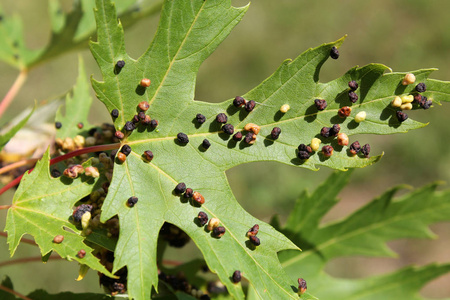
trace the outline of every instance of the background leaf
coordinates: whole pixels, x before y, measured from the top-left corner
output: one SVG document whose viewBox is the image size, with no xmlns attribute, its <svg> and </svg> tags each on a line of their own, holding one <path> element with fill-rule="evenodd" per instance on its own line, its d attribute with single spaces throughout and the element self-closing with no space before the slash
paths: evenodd
<svg viewBox="0 0 450 300">
<path fill-rule="evenodd" d="M 92 80 L 96 94 L 109 110 L 118 109 L 119 117 L 113 120 L 117 129 L 123 129 L 126 121 L 131 121 L 136 112 L 138 103 L 145 100 L 151 104 L 147 114 L 160 122 L 156 130 L 140 126 L 122 142 L 133 149 L 125 163 L 115 165 L 113 180 L 103 207 L 102 221 L 118 214 L 121 224 L 121 231 L 115 254 L 114 270 L 128 266 L 128 289 L 131 296 L 137 298 L 148 298 L 151 285 L 156 286 L 156 234 L 165 221 L 178 226 L 190 236 L 201 250 L 210 269 L 216 273 L 234 297 L 243 298 L 241 287 L 232 283 L 230 277 L 234 270 L 240 269 L 262 299 L 296 298 L 294 283 L 286 278 L 276 257 L 278 251 L 295 247 L 270 226 L 251 217 L 239 206 L 231 192 L 224 171 L 232 167 L 246 162 L 271 160 L 312 169 L 322 165 L 337 169 L 367 166 L 378 160 L 379 156 L 368 158 L 348 155 L 348 147 L 339 147 L 331 137 L 322 141 L 335 147 L 335 154 L 328 160 L 318 152 L 305 162 L 296 158 L 296 149 L 299 143 L 308 144 L 312 137 L 318 136 L 321 127 L 339 123 L 348 136 L 364 133 L 389 134 L 419 128 L 425 125 L 410 119 L 400 125 L 390 104 L 395 95 L 405 95 L 413 92 L 414 85 L 405 87 L 400 83 L 406 73 L 384 73 L 389 68 L 378 64 L 352 69 L 343 76 L 328 83 L 319 83 L 319 70 L 329 56 L 331 48 L 340 46 L 343 39 L 307 51 L 293 61 L 286 61 L 272 76 L 243 97 L 258 103 L 252 113 L 234 107 L 231 100 L 216 104 L 194 101 L 195 78 L 201 63 L 227 35 L 244 14 L 246 8 L 232 8 L 229 1 L 165 1 L 159 27 L 150 48 L 137 60 L 130 58 L 125 51 L 122 25 L 118 22 L 113 5 L 108 1 L 98 0 L 96 18 L 98 29 L 98 41 L 91 44 L 91 50 L 102 72 L 103 81 Z M 221 129 L 214 117 L 219 113 L 228 113 L 228 121 L 239 131 L 250 121 L 262 126 L 255 145 L 233 142 Z M 215 239 L 195 224 L 195 218 L 200 210 L 220 219 L 227 232 L 221 239 Z M 173 193 L 173 188 L 182 181 L 205 197 L 206 203 L 200 207 L 188 203 Z M 347 95 L 349 80 L 356 80 L 360 86 L 359 92 L 360 100 L 353 107 L 352 116 L 346 119 L 337 118 L 338 107 L 351 104 Z M 250 248 L 245 232 L 255 223 L 260 223 L 260 235 L 265 247 Z M 316 98 L 328 99 L 329 107 L 323 111 L 318 112 L 313 103 Z M 268 137 L 273 127 L 278 125 L 283 129 L 280 139 L 275 141 Z M 359 125 L 353 121 L 353 115 L 363 110 L 367 112 L 367 120 Z M 190 143 L 182 146 L 175 140 L 179 131 L 189 135 Z M 426 82 L 431 70 L 414 71 L 418 82 Z M 135 208 L 129 209 L 124 203 L 131 196 L 139 197 L 139 203 Z M 426 96 L 449 100 L 437 90 L 428 89 Z M 149 163 L 142 158 L 145 150 L 153 151 L 155 158 Z M 200 126 L 194 119 L 199 112 L 206 116 L 206 123 Z M 142 78 L 150 78 L 153 83 L 146 89 L 138 84 Z M 279 107 L 287 102 L 292 110 L 280 116 Z M 206 137 L 213 145 L 207 151 L 200 145 Z M 125 66 L 118 71 L 116 64 L 120 60 L 125 60 Z"/>
<path fill-rule="evenodd" d="M 417 294 L 427 282 L 450 271 L 450 264 L 433 264 L 422 267 L 410 267 L 388 274 L 361 279 L 346 279 L 334 278 L 322 270 L 330 259 L 345 256 L 395 256 L 395 253 L 386 246 L 387 241 L 403 238 L 430 238 L 434 236 L 428 228 L 429 224 L 448 220 L 450 209 L 450 195 L 449 191 L 435 192 L 436 184 L 425 187 L 408 194 L 397 200 L 393 198 L 400 187 L 393 188 L 343 220 L 324 225 L 319 225 L 320 219 L 339 201 L 336 197 L 349 180 L 349 172 L 332 174 L 311 196 L 305 193 L 298 200 L 286 224 L 281 230 L 297 244 L 302 246 L 303 251 L 300 255 L 289 251 L 281 253 L 279 257 L 286 270 L 291 276 L 305 278 L 312 293 L 323 299 L 396 299 L 423 299 Z"/>
<path fill-rule="evenodd" d="M 11 138 L 13 138 L 16 133 L 23 127 L 24 127 L 34 112 L 36 108 L 36 103 L 34 107 L 29 114 L 22 119 L 20 120 L 14 120 L 13 122 L 6 133 L 0 135 L 0 150 L 2 150 L 5 145 L 9 142 Z"/>
<path fill-rule="evenodd" d="M 84 237 L 80 236 L 80 231 L 69 220 L 73 212 L 72 207 L 78 200 L 89 194 L 97 187 L 96 183 L 101 184 L 101 180 L 83 175 L 73 180 L 65 177 L 52 178 L 49 169 L 49 155 L 48 151 L 38 163 L 32 173 L 25 174 L 17 191 L 14 196 L 12 206 L 8 210 L 7 221 L 5 229 L 8 233 L 8 240 L 11 256 L 15 252 L 22 236 L 27 233 L 32 235 L 39 246 L 43 256 L 54 250 L 62 257 L 71 260 L 75 260 L 103 273 L 112 276 L 92 253 L 93 249 L 83 243 Z M 64 241 L 59 244 L 53 243 L 53 238 L 58 235 L 64 235 Z M 85 250 L 87 255 L 81 259 L 76 255 L 81 248 Z"/>
<path fill-rule="evenodd" d="M 90 94 L 90 87 L 86 77 L 84 65 L 82 58 L 79 56 L 79 73 L 76 85 L 73 87 L 72 94 L 67 92 L 65 103 L 65 115 L 62 114 L 61 107 L 57 110 L 55 121 L 61 122 L 62 126 L 57 132 L 56 137 L 64 139 L 64 138 L 68 137 L 72 138 L 85 132 L 93 126 L 88 121 L 88 117 L 92 102 L 92 98 Z M 77 126 L 80 122 L 84 125 L 81 129 Z"/>
<path fill-rule="evenodd" d="M 73 1 L 73 7 L 71 11 L 66 14 L 63 10 L 59 0 L 49 0 L 49 13 L 51 21 L 51 35 L 50 42 L 44 47 L 40 49 L 31 49 L 27 47 L 24 40 L 23 25 L 21 18 L 17 15 L 10 16 L 5 14 L 0 7 L 0 15 L 2 18 L 0 22 L 0 59 L 18 69 L 30 69 L 43 62 L 54 58 L 64 53 L 85 47 L 89 39 L 95 32 L 94 17 L 93 12 L 94 2 L 89 0 L 79 0 Z M 121 0 L 118 4 L 118 11 L 120 16 L 127 20 L 126 25 L 129 26 L 134 24 L 138 20 L 153 14 L 158 11 L 161 5 L 161 0 L 147 0 L 143 1 L 129 0 Z"/>
</svg>

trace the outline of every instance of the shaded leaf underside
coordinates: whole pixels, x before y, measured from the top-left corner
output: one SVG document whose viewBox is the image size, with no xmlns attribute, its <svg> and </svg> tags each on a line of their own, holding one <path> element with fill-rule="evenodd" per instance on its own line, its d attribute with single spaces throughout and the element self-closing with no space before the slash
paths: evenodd
<svg viewBox="0 0 450 300">
<path fill-rule="evenodd" d="M 370 165 L 381 157 L 366 158 L 348 155 L 348 148 L 338 146 L 333 138 L 321 139 L 335 148 L 333 156 L 327 160 L 319 151 L 306 161 L 296 159 L 296 149 L 299 143 L 308 144 L 312 137 L 317 137 L 322 127 L 340 123 L 342 130 L 350 136 L 357 134 L 390 134 L 423 127 L 425 125 L 410 119 L 400 124 L 395 116 L 395 110 L 389 105 L 395 95 L 410 94 L 415 87 L 400 85 L 404 73 L 383 74 L 389 68 L 378 64 L 352 69 L 340 78 L 327 83 L 319 83 L 320 66 L 328 59 L 331 47 L 341 45 L 343 39 L 307 51 L 293 61 L 285 61 L 277 71 L 259 86 L 243 96 L 258 103 L 252 113 L 234 107 L 231 99 L 217 105 L 194 100 L 196 74 L 201 64 L 214 50 L 244 15 L 247 7 L 233 8 L 228 0 L 165 1 L 158 30 L 150 48 L 136 61 L 126 54 L 122 25 L 118 23 L 113 4 L 105 0 L 97 0 L 96 18 L 98 29 L 98 41 L 91 44 L 91 50 L 102 72 L 103 81 L 91 80 L 97 95 L 109 111 L 117 109 L 120 116 L 113 122 L 119 130 L 136 114 L 137 104 L 145 99 L 151 104 L 147 114 L 160 122 L 156 131 L 141 126 L 123 141 L 133 148 L 125 163 L 115 165 L 113 180 L 103 207 L 102 221 L 118 214 L 122 230 L 115 253 L 114 271 L 128 265 L 128 287 L 130 296 L 139 299 L 149 298 L 151 286 L 157 286 L 156 245 L 157 233 L 164 222 L 169 222 L 179 227 L 191 237 L 202 252 L 211 270 L 216 272 L 231 294 L 237 298 L 243 298 L 242 286 L 231 283 L 230 277 L 234 270 L 240 270 L 253 286 L 261 299 L 297 298 L 291 287 L 295 282 L 290 281 L 278 263 L 276 253 L 284 249 L 297 249 L 291 242 L 268 225 L 254 218 L 242 209 L 233 196 L 224 172 L 232 167 L 246 162 L 271 160 L 312 169 L 322 165 L 341 170 Z M 249 146 L 242 142 L 236 143 L 223 133 L 215 118 L 218 113 L 226 113 L 230 122 L 239 132 L 249 121 L 260 125 L 261 129 L 255 145 Z M 449 84 L 427 79 L 432 70 L 415 71 L 416 79 L 429 85 L 425 95 L 438 101 L 448 100 Z M 204 211 L 211 217 L 218 217 L 227 232 L 218 240 L 194 222 L 199 211 Z M 207 201 L 201 208 L 189 203 L 172 192 L 178 182 L 185 182 L 187 186 L 202 194 Z M 347 96 L 349 80 L 356 80 L 360 86 L 358 93 L 360 100 L 353 105 L 352 115 L 344 120 L 336 116 L 340 107 L 351 104 Z M 249 245 L 245 232 L 257 222 L 260 226 L 261 246 L 253 250 Z M 320 113 L 313 105 L 315 98 L 328 99 L 328 108 Z M 186 145 L 177 144 L 176 135 L 180 132 L 186 133 L 191 141 Z M 360 111 L 367 111 L 366 121 L 357 125 L 352 118 Z M 268 136 L 275 125 L 283 131 L 276 142 Z M 140 198 L 137 206 L 131 209 L 126 206 L 126 201 L 131 195 Z M 197 113 L 205 114 L 207 122 L 200 126 L 194 121 Z M 148 89 L 138 86 L 141 78 L 150 78 L 152 82 Z M 150 164 L 141 155 L 147 150 L 151 150 L 155 157 Z M 212 144 L 206 152 L 200 144 L 206 137 Z M 292 107 L 286 114 L 280 114 L 279 109 L 285 103 Z M 118 60 L 125 60 L 125 67 L 118 72 L 115 65 Z"/>
<path fill-rule="evenodd" d="M 328 261 L 336 257 L 360 255 L 365 256 L 392 256 L 396 254 L 385 245 L 387 241 L 403 238 L 429 238 L 434 236 L 428 228 L 429 224 L 447 220 L 450 212 L 450 192 L 435 192 L 436 185 L 430 185 L 407 195 L 398 200 L 392 199 L 400 187 L 392 189 L 343 220 L 322 226 L 317 222 L 303 221 L 305 217 L 320 220 L 338 201 L 336 197 L 348 180 L 349 174 L 335 173 L 311 195 L 304 194 L 298 201 L 285 226 L 281 231 L 298 245 L 302 245 L 303 251 L 300 255 L 291 251 L 282 252 L 279 256 L 285 270 L 293 277 L 297 276 L 299 268 L 310 285 L 312 293 L 323 299 L 400 299 L 422 299 L 418 293 L 427 282 L 450 271 L 450 264 L 433 264 L 422 267 L 409 267 L 389 274 L 361 279 L 346 279 L 334 278 L 325 273 L 323 269 Z"/>
</svg>

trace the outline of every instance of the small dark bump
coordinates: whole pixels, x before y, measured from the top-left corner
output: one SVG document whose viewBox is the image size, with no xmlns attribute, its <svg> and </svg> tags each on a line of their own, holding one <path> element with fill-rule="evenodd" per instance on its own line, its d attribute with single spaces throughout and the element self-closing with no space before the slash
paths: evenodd
<svg viewBox="0 0 450 300">
<path fill-rule="evenodd" d="M 352 143 L 349 148 L 350 149 L 350 153 L 354 155 L 356 155 L 359 151 L 360 153 L 361 148 L 360 143 L 357 141 L 356 141 Z"/>
<path fill-rule="evenodd" d="M 132 121 L 132 123 L 136 124 L 140 122 L 140 119 L 138 115 L 134 115 Z"/>
<path fill-rule="evenodd" d="M 223 236 L 225 234 L 226 230 L 223 226 L 218 226 L 213 229 L 213 234 L 214 236 L 219 238 Z"/>
<path fill-rule="evenodd" d="M 141 124 L 146 125 L 144 126 L 151 124 L 151 120 L 152 121 L 150 116 L 149 115 L 145 115 L 144 119 L 141 120 Z"/>
<path fill-rule="evenodd" d="M 125 61 L 121 60 L 119 60 L 118 62 L 117 60 L 116 66 L 121 69 L 122 68 L 125 66 Z"/>
<path fill-rule="evenodd" d="M 422 93 L 426 91 L 426 87 L 425 83 L 420 83 L 416 85 L 415 90 L 420 93 Z"/>
<path fill-rule="evenodd" d="M 245 106 L 245 110 L 249 112 L 253 111 L 254 108 L 256 104 L 256 102 L 252 100 L 247 102 L 246 102 Z"/>
<path fill-rule="evenodd" d="M 153 128 L 156 128 L 157 127 L 159 123 L 158 120 L 154 119 L 153 118 L 150 122 L 150 126 Z"/>
<path fill-rule="evenodd" d="M 340 129 L 341 129 L 339 124 L 334 124 L 330 129 L 330 136 L 337 136 L 340 131 Z"/>
<path fill-rule="evenodd" d="M 357 89 L 358 89 L 358 84 L 357 82 L 353 80 L 354 81 L 350 81 L 348 84 L 349 88 L 354 91 Z"/>
<path fill-rule="evenodd" d="M 78 129 L 82 129 L 84 126 L 85 125 L 81 122 L 80 121 L 77 125 Z"/>
<path fill-rule="evenodd" d="M 127 201 L 127 206 L 130 207 L 134 207 L 138 201 L 138 198 L 134 196 L 130 197 Z"/>
<path fill-rule="evenodd" d="M 145 158 L 148 162 L 152 161 L 152 160 L 154 157 L 153 153 L 151 152 L 153 151 L 147 150 L 143 152 L 145 153 L 143 154 Z"/>
<path fill-rule="evenodd" d="M 253 227 L 248 230 L 247 235 L 248 236 L 257 235 L 259 231 L 259 225 L 257 224 L 256 223 Z"/>
<path fill-rule="evenodd" d="M 298 150 L 301 151 L 305 151 L 309 153 L 312 153 L 312 151 L 311 147 L 304 144 L 300 144 L 298 147 Z"/>
<path fill-rule="evenodd" d="M 131 147 L 129 145 L 125 144 L 126 145 L 123 145 L 120 151 L 122 153 L 126 155 L 127 157 L 131 152 Z"/>
<path fill-rule="evenodd" d="M 252 132 L 248 132 L 245 136 L 244 141 L 245 143 L 250 144 L 250 142 L 252 142 L 254 138 L 254 133 Z"/>
<path fill-rule="evenodd" d="M 424 102 L 422 106 L 423 109 L 429 109 L 431 107 L 432 103 L 432 101 L 430 100 L 428 100 Z"/>
<path fill-rule="evenodd" d="M 205 139 L 202 141 L 202 146 L 205 150 L 209 149 L 210 145 L 211 147 L 211 142 L 210 144 L 209 140 Z"/>
<path fill-rule="evenodd" d="M 333 46 L 330 51 L 330 57 L 333 59 L 338 59 L 339 57 L 339 52 L 336 47 Z"/>
<path fill-rule="evenodd" d="M 297 156 L 299 159 L 304 160 L 305 160 L 310 158 L 310 153 L 309 153 L 306 151 L 298 151 Z"/>
<path fill-rule="evenodd" d="M 281 132 L 281 129 L 278 127 L 274 127 L 271 132 L 271 138 L 275 140 L 278 139 Z"/>
<path fill-rule="evenodd" d="M 51 175 L 53 178 L 57 178 L 61 176 L 62 175 L 60 171 L 57 169 L 52 169 L 51 171 Z"/>
<path fill-rule="evenodd" d="M 358 100 L 358 96 L 355 92 L 351 91 L 348 93 L 349 99 L 352 103 L 356 103 Z"/>
<path fill-rule="evenodd" d="M 182 182 L 178 184 L 177 185 L 174 190 L 176 194 L 183 194 L 186 190 L 186 186 L 184 182 Z"/>
<path fill-rule="evenodd" d="M 87 212 L 91 212 L 92 208 L 92 205 L 88 204 L 82 204 L 75 208 L 75 209 L 72 215 L 75 222 L 81 222 L 82 216 Z"/>
<path fill-rule="evenodd" d="M 242 107 L 240 106 L 245 105 L 246 102 L 244 98 L 240 96 L 237 96 L 233 101 L 233 105 L 236 107 Z"/>
<path fill-rule="evenodd" d="M 402 112 L 403 111 L 397 111 L 396 113 L 398 121 L 401 122 L 403 122 L 407 120 L 408 119 L 408 115 L 407 114 Z"/>
<path fill-rule="evenodd" d="M 256 236 L 250 236 L 249 239 L 252 244 L 256 246 L 259 246 L 260 244 L 260 239 Z"/>
<path fill-rule="evenodd" d="M 117 109 L 113 109 L 111 112 L 111 116 L 114 118 L 117 118 L 119 115 L 119 111 Z"/>
<path fill-rule="evenodd" d="M 226 123 L 228 119 L 226 114 L 222 113 L 220 113 L 216 116 L 216 120 L 218 123 L 222 123 L 224 124 Z"/>
<path fill-rule="evenodd" d="M 232 280 L 235 284 L 236 283 L 240 282 L 242 278 L 241 277 L 241 272 L 238 270 L 237 270 L 233 273 Z"/>
<path fill-rule="evenodd" d="M 181 132 L 177 134 L 177 139 L 180 143 L 185 144 L 189 143 L 189 139 L 187 135 Z"/>
<path fill-rule="evenodd" d="M 194 192 L 193 189 L 189 188 L 187 188 L 184 194 L 185 199 L 186 198 L 190 198 L 192 197 Z"/>
<path fill-rule="evenodd" d="M 238 132 L 233 135 L 233 140 L 237 142 L 242 140 L 243 137 L 242 132 Z"/>
<path fill-rule="evenodd" d="M 140 120 L 141 121 L 145 120 L 146 115 L 144 111 L 142 111 L 138 113 L 138 117 Z"/>
<path fill-rule="evenodd" d="M 315 98 L 314 103 L 316 107 L 319 111 L 323 111 L 327 106 L 327 104 L 326 100 L 322 99 L 316 99 Z"/>
<path fill-rule="evenodd" d="M 361 151 L 362 154 L 367 158 L 369 157 L 370 151 L 370 145 L 368 144 L 364 144 L 366 145 L 362 146 Z"/>
<path fill-rule="evenodd" d="M 207 224 L 208 222 L 208 215 L 204 212 L 200 211 L 197 216 L 200 226 L 203 226 Z"/>
<path fill-rule="evenodd" d="M 222 128 L 223 132 L 230 135 L 234 133 L 234 126 L 230 124 L 225 124 Z"/>
<path fill-rule="evenodd" d="M 326 145 L 322 147 L 322 152 L 325 157 L 330 157 L 332 155 L 334 150 L 332 146 L 328 145 Z"/>
<path fill-rule="evenodd" d="M 60 122 L 55 122 L 55 127 L 56 129 L 60 129 L 62 127 L 62 123 Z"/>
<path fill-rule="evenodd" d="M 206 118 L 205 116 L 201 114 L 197 114 L 196 117 L 197 122 L 200 124 L 202 124 L 206 122 Z"/>
<path fill-rule="evenodd" d="M 130 121 L 127 121 L 124 126 L 124 128 L 126 131 L 130 131 L 130 132 L 134 130 L 136 127 L 134 123 Z"/>
<path fill-rule="evenodd" d="M 323 127 L 321 130 L 320 135 L 326 138 L 328 138 L 330 136 L 330 132 L 331 128 L 327 127 Z"/>
</svg>

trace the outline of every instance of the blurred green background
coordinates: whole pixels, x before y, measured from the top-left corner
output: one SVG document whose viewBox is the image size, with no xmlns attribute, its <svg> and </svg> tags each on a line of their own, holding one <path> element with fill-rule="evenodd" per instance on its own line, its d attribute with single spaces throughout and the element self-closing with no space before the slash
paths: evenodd
<svg viewBox="0 0 450 300">
<path fill-rule="evenodd" d="M 341 56 L 338 61 L 328 62 L 323 67 L 320 80 L 327 81 L 343 74 L 351 67 L 375 62 L 384 64 L 396 71 L 407 71 L 423 68 L 435 67 L 440 69 L 431 75 L 435 79 L 450 80 L 450 1 L 440 0 L 367 0 L 317 1 L 295 0 L 258 0 L 251 3 L 248 13 L 227 39 L 201 67 L 197 82 L 196 99 L 217 102 L 243 94 L 264 80 L 287 58 L 294 58 L 306 49 L 336 40 L 347 34 L 346 42 L 340 49 Z M 327 221 L 341 218 L 394 185 L 404 183 L 417 187 L 436 180 L 444 180 L 443 188 L 450 188 L 450 159 L 449 142 L 450 128 L 447 124 L 450 106 L 445 104 L 426 111 L 411 112 L 411 116 L 419 121 L 430 122 L 429 126 L 406 134 L 387 136 L 365 136 L 358 139 L 363 143 L 370 143 L 373 154 L 385 153 L 384 158 L 376 165 L 354 172 L 352 181 L 342 194 L 342 201 L 327 216 Z M 315 172 L 268 162 L 243 165 L 230 170 L 227 174 L 236 197 L 243 207 L 258 218 L 268 221 L 274 213 L 283 221 L 293 206 L 294 201 L 303 189 L 313 190 L 331 171 L 325 169 Z M 440 238 L 432 241 L 403 240 L 390 243 L 391 247 L 399 253 L 399 258 L 359 258 L 339 259 L 332 262 L 327 269 L 332 275 L 352 278 L 383 273 L 410 264 L 422 264 L 433 261 L 450 262 L 450 223 L 431 226 Z M 75 284 L 78 270 L 75 263 L 50 261 L 43 267 L 40 262 L 0 267 L 0 275 L 9 274 L 20 292 L 27 293 L 37 288 L 44 288 L 51 292 L 66 291 L 99 291 L 96 274 L 92 270 L 84 281 Z M 71 52 L 32 70 L 27 81 L 1 122 L 3 124 L 35 100 L 50 100 L 66 92 L 74 84 L 77 73 L 77 52 Z M 19 14 L 24 21 L 26 40 L 29 47 L 40 47 L 48 43 L 50 28 L 47 10 L 47 1 L 1 0 L 0 2 L 7 14 Z M 146 49 L 156 29 L 159 17 L 155 14 L 125 31 L 127 50 L 135 59 Z M 449 274 L 426 286 L 422 293 L 429 297 L 450 297 Z M 18 71 L 1 62 L 0 92 L 4 95 L 17 76 Z M 98 100 L 92 111 L 92 124 L 110 121 L 108 113 Z M 88 49 L 81 51 L 88 73 L 99 79 L 99 71 Z M 184 250 L 170 250 L 167 259 L 183 256 L 187 259 L 201 255 L 190 242 L 188 255 Z M 15 257 L 38 256 L 37 248 L 21 244 Z M 9 258 L 5 238 L 0 245 L 1 262 Z M 9 203 L 13 193 L 6 193 L 0 200 L 0 205 Z M 0 228 L 4 227 L 5 211 L 0 211 Z M 248 2 L 243 0 L 232 0 L 233 5 L 242 6 Z M 64 8 L 70 10 L 72 0 L 63 0 Z"/>
</svg>

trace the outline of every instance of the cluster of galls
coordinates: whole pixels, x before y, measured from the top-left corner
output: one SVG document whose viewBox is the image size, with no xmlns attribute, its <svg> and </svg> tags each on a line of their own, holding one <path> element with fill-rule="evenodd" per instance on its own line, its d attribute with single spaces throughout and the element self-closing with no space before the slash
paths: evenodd
<svg viewBox="0 0 450 300">
<path fill-rule="evenodd" d="M 169 223 L 165 222 L 160 230 L 159 235 L 159 237 L 166 241 L 169 245 L 173 247 L 180 248 L 186 245 L 190 240 L 189 236 L 183 231 L 178 227 Z"/>
<path fill-rule="evenodd" d="M 205 203 L 205 200 L 203 196 L 198 192 L 190 188 L 187 188 L 185 183 L 183 182 L 182 182 L 178 184 L 177 185 L 174 189 L 175 194 L 179 195 L 187 199 L 192 199 L 196 204 L 201 205 Z"/>
<path fill-rule="evenodd" d="M 207 214 L 204 212 L 200 211 L 198 214 L 197 219 L 197 224 L 201 227 L 205 226 L 207 223 L 207 225 L 206 229 L 210 232 L 211 232 L 213 236 L 217 238 L 221 238 L 225 233 L 226 231 L 225 227 L 221 226 L 219 226 L 220 224 L 220 220 L 216 218 L 213 218 L 209 219 Z"/>
<path fill-rule="evenodd" d="M 98 145 L 102 145 L 106 143 L 116 143 L 119 141 L 114 135 L 115 128 L 112 124 L 103 123 L 100 128 L 92 128 L 87 132 L 88 136 L 86 138 L 82 135 L 78 135 L 73 138 L 68 137 L 64 139 L 59 138 L 55 139 L 55 146 L 56 150 L 65 153 L 80 149 L 87 147 Z M 55 122 L 55 127 L 60 128 L 63 126 L 60 122 Z M 89 155 L 81 155 L 81 159 L 87 159 Z"/>
<path fill-rule="evenodd" d="M 411 94 L 407 95 L 401 97 L 397 96 L 392 100 L 391 105 L 393 107 L 401 110 L 396 111 L 396 115 L 399 122 L 402 123 L 408 119 L 408 115 L 403 111 L 412 109 L 414 104 L 424 109 L 429 109 L 432 105 L 432 100 L 430 100 L 425 96 L 421 95 L 420 93 L 426 92 L 426 87 L 425 83 L 418 83 L 415 88 L 416 93 Z M 408 73 L 410 74 L 406 74 L 402 82 L 403 85 L 413 84 L 415 82 L 415 78 L 414 74 Z"/>
<path fill-rule="evenodd" d="M 163 281 L 172 287 L 173 290 L 177 291 L 181 291 L 185 293 L 189 294 L 198 299 L 203 300 L 207 300 L 211 299 L 210 296 L 188 282 L 184 274 L 180 272 L 176 275 L 168 275 L 158 269 L 158 276 L 159 280 Z"/>
<path fill-rule="evenodd" d="M 153 119 L 148 115 L 146 113 L 150 106 L 147 101 L 143 101 L 138 104 L 139 113 L 133 116 L 132 120 L 126 122 L 122 129 L 115 131 L 114 135 L 117 139 L 122 140 L 128 135 L 130 134 L 139 126 L 149 127 L 151 129 L 155 129 L 160 123 L 155 119 Z M 119 116 L 119 112 L 116 108 L 111 111 L 111 116 L 115 119 Z M 141 82 L 146 82 L 144 78 Z M 149 81 L 147 85 L 150 85 Z M 142 83 L 141 86 L 145 86 Z"/>
<path fill-rule="evenodd" d="M 126 293 L 127 289 L 127 268 L 125 267 L 116 272 L 114 275 L 118 276 L 118 278 L 111 278 L 99 272 L 99 280 L 100 284 L 104 287 L 105 291 L 113 296 Z M 103 249 L 98 252 L 96 256 L 100 259 L 100 263 L 105 266 L 106 269 L 111 272 L 113 268 L 114 257 L 114 253 L 105 249 Z"/>
</svg>

